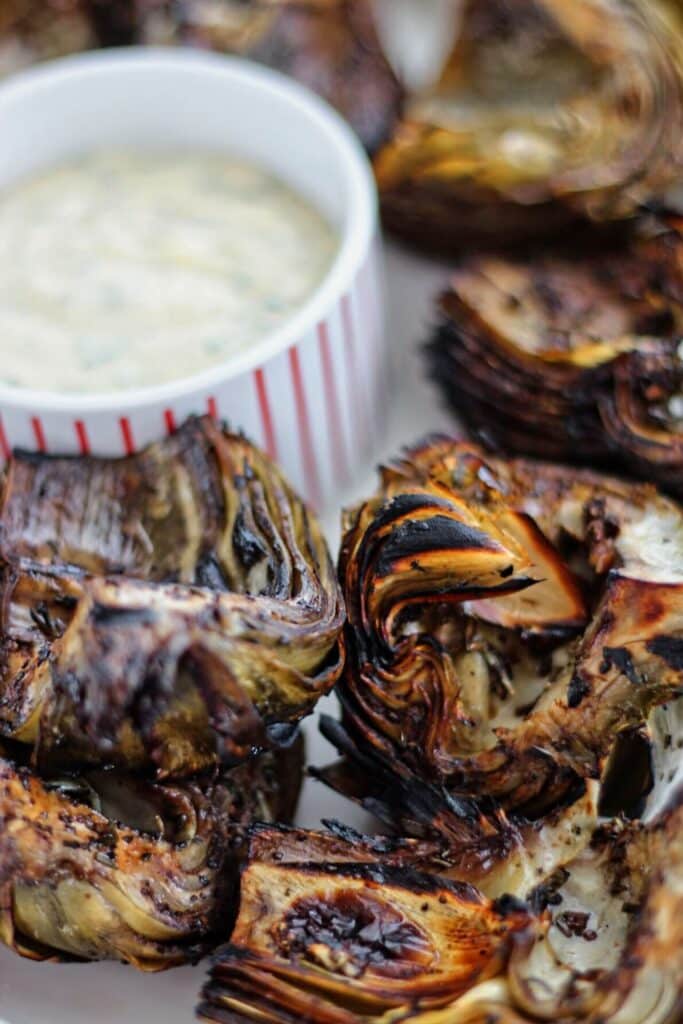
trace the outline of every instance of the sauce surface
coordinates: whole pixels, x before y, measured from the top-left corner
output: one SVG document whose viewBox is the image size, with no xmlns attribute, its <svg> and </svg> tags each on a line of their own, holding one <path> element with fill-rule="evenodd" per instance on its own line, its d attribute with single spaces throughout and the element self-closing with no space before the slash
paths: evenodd
<svg viewBox="0 0 683 1024">
<path fill-rule="evenodd" d="M 310 296 L 330 269 L 337 250 L 338 236 L 319 212 L 281 181 L 260 168 L 225 155 L 205 153 L 156 153 L 102 150 L 15 185 L 0 194 L 0 382 L 9 386 L 64 392 L 100 392 L 146 386 L 185 377 L 217 364 L 248 348 L 286 321 Z"/>
</svg>

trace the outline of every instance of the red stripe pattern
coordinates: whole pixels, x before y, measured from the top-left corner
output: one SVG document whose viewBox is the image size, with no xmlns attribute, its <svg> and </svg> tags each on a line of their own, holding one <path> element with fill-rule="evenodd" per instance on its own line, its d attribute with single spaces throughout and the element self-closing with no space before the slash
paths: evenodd
<svg viewBox="0 0 683 1024">
<path fill-rule="evenodd" d="M 343 483 L 348 483 L 348 468 L 342 427 L 341 412 L 337 391 L 330 341 L 328 324 L 324 321 L 319 323 L 317 330 L 322 370 L 326 409 L 331 445 L 332 466 L 340 469 L 340 478 Z"/>
<path fill-rule="evenodd" d="M 167 434 L 171 434 L 175 432 L 176 426 L 176 422 L 174 413 L 172 409 L 168 408 L 164 410 L 164 420 Z"/>
<path fill-rule="evenodd" d="M 5 460 L 9 459 L 11 455 L 11 449 L 7 437 L 2 417 L 0 417 L 0 452 Z"/>
<path fill-rule="evenodd" d="M 37 450 L 42 453 L 47 452 L 47 446 L 43 424 L 40 417 L 31 417 L 31 424 L 36 444 Z"/>
<path fill-rule="evenodd" d="M 356 436 L 362 450 L 365 451 L 369 442 L 369 420 L 367 407 L 364 400 L 364 389 L 365 381 L 358 353 L 351 306 L 351 295 L 347 293 L 342 298 L 341 307 L 342 319 L 349 370 L 348 376 L 349 390 L 348 400 L 350 409 L 355 411 L 354 420 L 356 424 Z"/>
<path fill-rule="evenodd" d="M 124 450 L 127 455 L 133 454 L 135 450 L 135 443 L 132 429 L 130 421 L 128 417 L 121 417 L 119 421 L 122 438 L 123 442 Z"/>
<path fill-rule="evenodd" d="M 83 455 L 88 455 L 90 452 L 90 445 L 85 423 L 81 420 L 75 420 L 74 426 L 80 452 Z"/>
<path fill-rule="evenodd" d="M 302 373 L 298 348 L 294 345 L 288 352 L 290 369 L 300 441 L 301 452 L 307 489 L 314 507 L 320 507 L 321 503 L 320 484 L 311 430 L 311 426 Z"/>
<path fill-rule="evenodd" d="M 265 445 L 265 450 L 270 457 L 277 460 L 277 445 L 273 420 L 264 371 L 262 367 L 254 370 L 254 378 Z"/>
</svg>

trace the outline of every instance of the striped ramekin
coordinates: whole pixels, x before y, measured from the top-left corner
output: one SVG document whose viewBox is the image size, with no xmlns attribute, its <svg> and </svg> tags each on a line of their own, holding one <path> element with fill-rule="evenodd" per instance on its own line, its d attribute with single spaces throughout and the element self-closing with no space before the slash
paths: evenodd
<svg viewBox="0 0 683 1024">
<path fill-rule="evenodd" d="M 367 460 L 383 417 L 386 381 L 380 250 L 375 186 L 366 157 L 346 124 L 322 101 L 283 76 L 239 59 L 175 50 L 136 49 L 90 54 L 51 63 L 17 76 L 0 87 L 0 187 L 82 152 L 107 146 L 228 151 L 267 167 L 309 198 L 339 230 L 339 252 L 330 272 L 307 304 L 279 330 L 229 361 L 193 377 L 132 391 L 78 395 L 0 387 L 0 452 L 5 459 L 14 447 L 51 453 L 122 455 L 165 435 L 190 414 L 209 413 L 242 430 L 279 461 L 294 485 L 319 509 L 328 503 Z"/>
</svg>

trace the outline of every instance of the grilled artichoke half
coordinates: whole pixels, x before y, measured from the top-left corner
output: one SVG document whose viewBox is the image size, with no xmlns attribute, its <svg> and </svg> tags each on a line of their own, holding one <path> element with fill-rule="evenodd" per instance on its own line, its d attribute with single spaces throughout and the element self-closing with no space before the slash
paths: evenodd
<svg viewBox="0 0 683 1024">
<path fill-rule="evenodd" d="M 439 301 L 439 320 L 428 354 L 431 372 L 447 401 L 481 441 L 497 449 L 568 461 L 610 464 L 683 495 L 683 307 L 683 243 L 680 217 L 670 217 L 642 225 L 629 244 L 567 255 L 547 251 L 522 259 L 487 256 L 462 261 Z"/>
<path fill-rule="evenodd" d="M 471 802 L 492 797 L 505 812 L 534 818 L 575 798 L 587 779 L 599 779 L 617 737 L 641 726 L 652 708 L 683 693 L 683 509 L 651 488 L 556 465 L 491 458 L 472 445 L 434 438 L 383 472 L 378 494 L 346 515 L 340 570 L 348 604 L 347 665 L 338 689 L 343 707 L 343 724 L 330 735 L 347 754 L 364 757 L 364 786 L 380 786 L 386 778 L 399 780 L 383 788 L 382 801 L 396 804 L 401 828 L 416 808 L 405 808 L 405 798 L 422 786 L 469 830 L 482 832 L 481 814 L 472 817 Z M 345 771 L 330 774 L 345 789 Z"/>
<path fill-rule="evenodd" d="M 471 886 L 431 873 L 440 866 L 423 844 L 349 836 L 262 830 L 253 835 L 247 869 L 243 874 L 241 908 L 231 943 L 218 952 L 198 1010 L 201 1019 L 233 1024 L 261 1021 L 288 1024 L 303 1020 L 324 1024 L 397 1024 L 406 1020 L 427 1024 L 515 1024 L 543 1020 L 603 1024 L 611 1020 L 636 1024 L 677 1024 L 683 1012 L 682 903 L 683 879 L 683 791 L 678 784 L 655 816 L 628 823 L 621 818 L 594 828 L 590 843 L 567 867 L 538 883 L 524 903 L 510 895 L 492 903 Z"/>
<path fill-rule="evenodd" d="M 286 742 L 296 724 L 333 685 L 342 666 L 343 601 L 319 526 L 270 461 L 249 443 L 206 420 L 191 420 L 169 439 L 127 459 L 57 458 L 17 454 L 8 467 L 0 509 L 1 607 L 0 736 L 30 746 L 34 765 L 47 772 L 68 764 L 117 765 L 128 770 L 155 769 L 159 776 L 185 776 L 217 764 L 234 764 L 274 741 Z"/>
<path fill-rule="evenodd" d="M 37 959 L 114 959 L 129 962 L 144 970 L 159 970 L 195 959 L 228 935 L 233 913 L 237 866 L 246 826 L 256 819 L 267 821 L 291 819 L 297 801 L 302 765 L 302 747 L 299 740 L 288 750 L 265 754 L 221 775 L 198 777 L 191 781 L 159 784 L 115 771 L 98 770 L 41 778 L 5 753 L 0 758 L 0 940 L 22 955 Z"/>
<path fill-rule="evenodd" d="M 36 60 L 90 48 L 132 44 L 189 45 L 249 57 L 294 77 L 324 97 L 346 117 L 371 153 L 389 139 L 399 118 L 403 96 L 401 87 L 381 49 L 369 0 L 182 0 L 47 0 L 8 0 L 4 0 L 0 18 L 0 74 Z"/>
<path fill-rule="evenodd" d="M 608 222 L 631 215 L 640 204 L 660 194 L 680 177 L 683 73 L 683 19 L 676 0 L 490 0 L 466 0 L 453 53 L 436 88 L 407 102 L 403 121 L 389 143 L 376 157 L 376 170 L 386 222 L 394 231 L 428 246 L 459 246 L 474 241 L 498 243 L 549 233 L 574 220 Z"/>
<path fill-rule="evenodd" d="M 323 835 L 303 834 L 291 861 L 275 839 L 275 849 L 263 856 L 253 851 L 242 879 L 240 912 L 230 945 L 219 952 L 198 1013 L 206 1019 L 230 1022 L 261 1020 L 277 1023 L 303 1020 L 331 1024 L 382 1019 L 393 1010 L 398 1021 L 409 1005 L 440 1006 L 480 981 L 499 973 L 508 958 L 515 935 L 528 929 L 532 918 L 525 906 L 512 899 L 492 903 L 467 884 L 436 878 L 405 866 L 391 867 L 368 843 L 355 862 L 356 844 L 337 842 L 335 851 Z"/>
</svg>

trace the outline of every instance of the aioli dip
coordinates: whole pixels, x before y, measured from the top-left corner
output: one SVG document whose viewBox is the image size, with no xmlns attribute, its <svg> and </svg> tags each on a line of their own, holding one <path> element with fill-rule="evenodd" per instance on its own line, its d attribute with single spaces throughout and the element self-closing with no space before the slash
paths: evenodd
<svg viewBox="0 0 683 1024">
<path fill-rule="evenodd" d="M 103 392 L 158 384 L 197 373 L 249 348 L 292 316 L 320 284 L 335 258 L 339 238 L 321 214 L 288 186 L 257 166 L 220 154 L 103 150 L 40 174 L 0 193 L 0 384 L 59 392 Z"/>
</svg>

